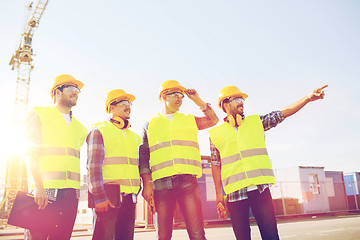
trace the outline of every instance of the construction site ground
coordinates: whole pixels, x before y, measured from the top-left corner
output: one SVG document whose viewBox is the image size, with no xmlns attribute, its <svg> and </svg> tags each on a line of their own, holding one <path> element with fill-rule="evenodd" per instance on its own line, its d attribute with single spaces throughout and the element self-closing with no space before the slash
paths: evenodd
<svg viewBox="0 0 360 240">
<path fill-rule="evenodd" d="M 322 239 L 326 240 L 345 239 L 349 239 L 360 240 L 360 211 L 352 211 L 348 212 L 342 212 L 310 215 L 298 215 L 278 217 L 278 224 L 279 234 L 281 239 Z M 205 229 L 207 240 L 224 239 L 235 239 L 231 226 L 230 221 L 216 221 L 214 222 L 205 222 Z M 92 235 L 92 225 L 75 225 L 71 240 L 90 240 Z M 156 239 L 156 233 L 153 227 L 147 228 L 141 225 L 137 225 L 135 229 L 135 240 L 143 240 Z M 8 226 L 0 230 L 0 240 L 5 239 L 23 239 L 23 229 Z M 173 239 L 178 240 L 188 239 L 187 233 L 184 224 L 174 224 Z M 260 234 L 255 221 L 251 218 L 251 225 L 252 239 L 256 240 L 261 238 Z"/>
</svg>

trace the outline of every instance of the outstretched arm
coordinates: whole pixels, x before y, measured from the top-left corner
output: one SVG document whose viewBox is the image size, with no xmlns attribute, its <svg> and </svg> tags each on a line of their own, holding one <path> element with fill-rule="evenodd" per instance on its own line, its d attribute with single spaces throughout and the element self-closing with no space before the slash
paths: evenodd
<svg viewBox="0 0 360 240">
<path fill-rule="evenodd" d="M 323 99 L 325 94 L 323 90 L 325 88 L 329 86 L 327 85 L 324 86 L 316 89 L 312 92 L 302 98 L 296 102 L 282 109 L 281 112 L 284 118 L 286 118 L 296 113 L 308 103 L 312 101 L 315 101 L 319 99 Z"/>
</svg>

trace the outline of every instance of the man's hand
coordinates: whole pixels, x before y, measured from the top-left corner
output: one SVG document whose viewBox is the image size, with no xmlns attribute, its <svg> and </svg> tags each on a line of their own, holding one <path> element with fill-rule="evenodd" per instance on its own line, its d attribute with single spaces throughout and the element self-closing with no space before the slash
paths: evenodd
<svg viewBox="0 0 360 240">
<path fill-rule="evenodd" d="M 111 200 L 106 200 L 106 201 L 99 203 L 95 204 L 95 211 L 98 212 L 107 212 L 109 208 L 109 207 L 114 208 L 116 207 L 109 201 Z"/>
<path fill-rule="evenodd" d="M 221 194 L 217 194 L 216 197 L 216 204 L 219 205 L 217 204 L 222 203 L 224 206 L 224 196 L 220 193 Z"/>
<path fill-rule="evenodd" d="M 144 184 L 144 187 L 142 193 L 143 198 L 149 203 L 150 201 L 153 197 L 153 187 L 152 183 L 148 183 L 150 184 Z"/>
<path fill-rule="evenodd" d="M 151 209 L 152 214 L 155 214 L 156 212 L 155 203 L 154 202 L 154 198 L 152 197 L 148 203 L 149 203 L 150 211 Z"/>
<path fill-rule="evenodd" d="M 144 187 L 142 193 L 143 198 L 146 200 L 150 207 L 153 214 L 156 212 L 154 201 L 154 194 L 153 187 L 152 183 L 148 183 L 150 184 L 144 184 Z"/>
<path fill-rule="evenodd" d="M 325 94 L 326 93 L 322 90 L 327 87 L 329 86 L 327 85 L 324 86 L 320 88 L 315 89 L 314 91 L 309 94 L 308 93 L 308 97 L 309 101 L 314 101 L 319 99 L 323 99 Z"/>
<path fill-rule="evenodd" d="M 198 106 L 203 106 L 207 104 L 199 97 L 199 95 L 195 89 L 187 89 L 185 92 L 189 99 L 190 99 L 195 102 Z"/>
<path fill-rule="evenodd" d="M 48 204 L 48 196 L 47 194 L 43 188 L 35 188 L 34 200 L 35 202 L 39 207 L 38 209 L 41 210 L 45 209 L 45 208 Z"/>
<path fill-rule="evenodd" d="M 217 194 L 216 198 L 217 210 L 218 215 L 220 220 L 226 220 L 228 217 L 227 201 L 226 200 L 222 194 Z"/>
</svg>

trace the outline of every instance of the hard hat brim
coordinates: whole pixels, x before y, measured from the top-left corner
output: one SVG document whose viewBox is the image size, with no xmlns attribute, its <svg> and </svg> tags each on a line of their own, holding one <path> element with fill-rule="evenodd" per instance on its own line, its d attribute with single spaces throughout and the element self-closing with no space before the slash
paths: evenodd
<svg viewBox="0 0 360 240">
<path fill-rule="evenodd" d="M 162 90 L 159 94 L 159 100 L 161 100 L 161 96 L 166 92 L 171 92 L 169 91 L 174 92 L 177 90 L 180 90 L 182 94 L 183 93 L 184 94 L 187 90 L 185 87 L 181 86 L 176 86 L 176 87 L 168 89 L 166 89 Z"/>
<path fill-rule="evenodd" d="M 222 102 L 226 99 L 234 97 L 240 97 L 244 99 L 245 99 L 249 96 L 247 94 L 243 93 L 236 93 L 231 95 L 230 95 L 221 99 L 218 103 L 219 108 L 222 109 Z"/>
<path fill-rule="evenodd" d="M 127 100 L 131 102 L 132 102 L 136 99 L 134 95 L 126 93 L 127 94 L 124 94 L 113 99 L 107 103 L 106 108 L 107 109 L 105 109 L 108 114 L 109 112 L 109 106 L 113 103 L 119 100 Z"/>
<path fill-rule="evenodd" d="M 70 85 L 75 86 L 81 90 L 82 89 L 84 85 L 81 81 L 73 79 L 74 80 L 63 82 L 61 82 L 53 86 L 50 92 L 52 98 L 53 98 L 53 94 L 56 89 L 57 88 L 63 85 Z"/>
</svg>

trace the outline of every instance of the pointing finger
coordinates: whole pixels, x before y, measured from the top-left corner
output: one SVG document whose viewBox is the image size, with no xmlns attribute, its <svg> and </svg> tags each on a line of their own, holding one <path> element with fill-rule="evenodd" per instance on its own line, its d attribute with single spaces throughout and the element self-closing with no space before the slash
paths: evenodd
<svg viewBox="0 0 360 240">
<path fill-rule="evenodd" d="M 318 89 L 319 90 L 321 90 L 327 87 L 328 87 L 328 85 L 324 85 L 324 86 Z"/>
</svg>

